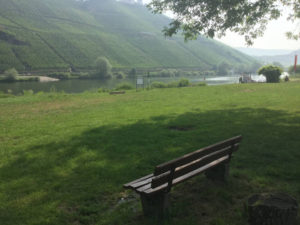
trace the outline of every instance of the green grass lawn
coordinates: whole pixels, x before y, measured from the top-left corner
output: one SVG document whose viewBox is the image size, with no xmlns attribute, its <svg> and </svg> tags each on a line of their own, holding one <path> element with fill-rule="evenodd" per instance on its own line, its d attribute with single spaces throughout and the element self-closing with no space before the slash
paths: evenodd
<svg viewBox="0 0 300 225">
<path fill-rule="evenodd" d="M 125 95 L 111 96 L 106 93 L 85 93 L 76 95 L 58 94 L 53 93 L 4 98 L 0 98 L 0 225 L 37 224 L 73 225 L 90 224 L 150 224 L 179 224 L 224 225 L 247 224 L 247 219 L 244 209 L 244 204 L 250 195 L 260 192 L 285 192 L 300 200 L 300 82 L 275 84 L 253 84 L 161 89 L 137 92 L 129 91 Z M 221 185 L 213 183 L 201 175 L 175 187 L 171 193 L 171 205 L 169 218 L 159 222 L 143 217 L 139 198 L 130 191 L 123 190 L 122 184 L 152 172 L 155 165 L 200 148 L 240 134 L 244 137 L 240 148 L 231 161 L 231 174 L 229 182 Z M 183 131 L 170 129 L 170 127 L 189 127 Z"/>
</svg>

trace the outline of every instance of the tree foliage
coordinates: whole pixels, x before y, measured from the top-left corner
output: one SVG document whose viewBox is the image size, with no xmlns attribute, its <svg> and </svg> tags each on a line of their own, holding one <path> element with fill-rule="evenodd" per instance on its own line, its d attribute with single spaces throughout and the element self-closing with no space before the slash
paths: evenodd
<svg viewBox="0 0 300 225">
<path fill-rule="evenodd" d="M 111 71 L 112 67 L 109 61 L 106 57 L 98 57 L 96 60 L 95 65 L 96 63 L 96 74 L 95 74 L 97 78 L 104 79 L 111 78 Z"/>
<path fill-rule="evenodd" d="M 262 65 L 260 62 L 256 61 L 254 62 L 250 65 L 249 72 L 252 73 L 256 73 L 257 71 Z"/>
<path fill-rule="evenodd" d="M 272 63 L 272 65 L 277 66 L 281 68 L 283 71 L 284 66 L 279 62 L 275 61 Z"/>
<path fill-rule="evenodd" d="M 231 70 L 231 65 L 226 62 L 225 60 L 224 62 L 222 62 L 218 65 L 217 70 L 217 74 L 220 75 L 228 75 L 230 68 Z"/>
<path fill-rule="evenodd" d="M 280 67 L 272 65 L 267 65 L 262 67 L 258 70 L 258 74 L 263 75 L 267 78 L 266 79 L 267 83 L 278 83 L 280 79 L 279 79 L 282 72 L 282 69 Z"/>
<path fill-rule="evenodd" d="M 128 76 L 132 78 L 135 78 L 137 73 L 136 68 L 132 68 L 129 72 Z"/>
<path fill-rule="evenodd" d="M 175 14 L 175 18 L 169 25 L 169 27 L 165 27 L 163 31 L 166 36 L 171 36 L 181 30 L 182 30 L 186 40 L 195 38 L 200 34 L 205 35 L 212 38 L 216 36 L 220 37 L 225 35 L 225 32 L 229 30 L 244 36 L 247 44 L 252 45 L 254 39 L 262 35 L 266 27 L 267 23 L 271 20 L 278 19 L 281 15 L 280 6 L 289 7 L 293 10 L 289 17 L 290 20 L 300 19 L 300 0 L 219 0 L 217 1 L 207 0 L 153 0 L 148 6 L 154 13 L 162 13 L 169 10 Z M 290 33 L 289 36 L 295 38 L 300 37 L 300 33 L 296 34 Z"/>
<path fill-rule="evenodd" d="M 297 65 L 296 68 L 296 72 L 295 69 L 294 65 L 293 65 L 289 67 L 288 72 L 291 73 L 297 72 L 295 73 L 300 74 L 300 65 Z"/>
<path fill-rule="evenodd" d="M 7 81 L 13 81 L 17 80 L 18 75 L 19 75 L 17 70 L 14 68 L 10 69 L 9 69 L 4 72 L 4 79 Z"/>
</svg>

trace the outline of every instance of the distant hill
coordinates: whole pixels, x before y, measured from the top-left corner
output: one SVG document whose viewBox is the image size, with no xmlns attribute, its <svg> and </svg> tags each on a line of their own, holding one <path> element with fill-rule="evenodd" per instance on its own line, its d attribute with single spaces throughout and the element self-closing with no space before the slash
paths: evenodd
<svg viewBox="0 0 300 225">
<path fill-rule="evenodd" d="M 292 52 L 292 50 L 282 49 L 267 49 L 251 48 L 241 47 L 237 47 L 236 49 L 245 54 L 252 56 L 271 56 L 280 55 L 284 55 L 288 54 Z"/>
<path fill-rule="evenodd" d="M 138 4 L 129 4 L 112 0 L 90 0 L 86 1 L 72 0 L 0 0 L 0 71 L 13 67 L 21 71 L 54 70 L 71 68 L 79 70 L 93 68 L 95 59 L 99 56 L 105 56 L 110 60 L 114 67 L 124 68 L 183 67 L 196 67 L 208 71 L 224 61 L 236 67 L 246 67 L 255 62 L 253 58 L 216 41 L 201 37 L 196 41 L 184 42 L 182 37 L 164 38 L 161 31 L 163 27 L 171 21 L 167 17 L 150 13 L 145 6 Z"/>
<path fill-rule="evenodd" d="M 299 50 L 291 52 L 291 53 L 283 55 L 267 56 L 263 56 L 256 58 L 262 62 L 267 63 L 279 62 L 280 63 L 284 66 L 290 66 L 294 65 L 295 54 L 296 55 L 298 55 L 298 64 L 300 64 L 300 48 Z"/>
</svg>

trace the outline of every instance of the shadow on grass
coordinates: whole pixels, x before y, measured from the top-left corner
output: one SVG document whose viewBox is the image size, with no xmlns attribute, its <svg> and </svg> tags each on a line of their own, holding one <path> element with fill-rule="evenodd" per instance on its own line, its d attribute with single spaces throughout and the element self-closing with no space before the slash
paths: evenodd
<svg viewBox="0 0 300 225">
<path fill-rule="evenodd" d="M 235 177 L 231 184 L 233 188 L 222 188 L 205 195 L 208 190 L 204 187 L 214 188 L 211 184 L 201 178 L 195 178 L 203 183 L 197 189 L 198 197 L 212 205 L 212 213 L 214 208 L 214 202 L 219 202 L 221 214 L 226 212 L 224 205 L 231 209 L 236 205 L 228 206 L 233 195 L 242 195 L 241 199 L 247 197 L 247 189 L 250 195 L 249 183 L 241 182 L 238 178 L 254 180 L 264 179 L 278 184 L 281 188 L 299 197 L 300 193 L 300 169 L 299 162 L 300 156 L 298 135 L 300 131 L 300 116 L 274 110 L 242 108 L 244 109 L 220 110 L 203 112 L 197 111 L 177 116 L 171 115 L 156 117 L 149 120 L 123 126 L 109 126 L 97 127 L 86 131 L 79 136 L 68 138 L 59 137 L 57 142 L 36 145 L 19 153 L 17 159 L 9 162 L 0 168 L 1 181 L 4 185 L 1 191 L 7 198 L 7 207 L 1 210 L 1 216 L 6 224 L 31 223 L 43 223 L 46 219 L 49 224 L 121 224 L 152 224 L 141 217 L 141 211 L 138 201 L 118 206 L 117 202 L 124 195 L 122 184 L 152 172 L 155 165 L 177 157 L 194 150 L 237 135 L 242 134 L 244 138 L 240 149 L 235 155 L 231 164 Z M 174 213 L 172 218 L 164 223 L 169 224 L 184 224 L 182 220 L 189 224 L 197 224 L 202 221 L 205 225 L 216 219 L 201 211 L 201 207 L 195 203 L 204 205 L 201 199 L 195 200 L 193 180 L 175 190 L 174 212 L 185 212 L 178 215 Z M 211 203 L 207 196 L 216 196 Z M 223 224 L 218 221 L 214 224 Z"/>
</svg>

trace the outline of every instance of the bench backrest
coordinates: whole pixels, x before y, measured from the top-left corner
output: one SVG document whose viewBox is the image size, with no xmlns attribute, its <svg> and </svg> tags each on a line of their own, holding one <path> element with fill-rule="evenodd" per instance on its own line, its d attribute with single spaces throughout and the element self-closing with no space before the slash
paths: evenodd
<svg viewBox="0 0 300 225">
<path fill-rule="evenodd" d="M 237 136 L 207 147 L 201 149 L 185 155 L 176 159 L 170 161 L 159 165 L 155 167 L 154 174 L 154 178 L 152 179 L 151 188 L 155 188 L 168 183 L 168 189 L 170 190 L 174 179 L 181 177 L 184 181 L 184 175 L 188 174 L 202 167 L 203 167 L 205 171 L 205 166 L 211 163 L 218 163 L 218 160 L 229 161 L 233 152 L 237 150 L 239 146 L 239 142 L 242 140 L 242 136 Z"/>
</svg>

